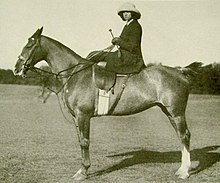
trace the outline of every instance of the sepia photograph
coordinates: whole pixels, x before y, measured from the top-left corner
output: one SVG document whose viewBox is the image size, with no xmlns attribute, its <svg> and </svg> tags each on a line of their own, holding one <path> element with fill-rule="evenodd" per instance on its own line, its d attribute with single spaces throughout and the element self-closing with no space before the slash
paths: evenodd
<svg viewBox="0 0 220 183">
<path fill-rule="evenodd" d="M 220 1 L 216 0 L 104 0 L 0 0 L 0 46 L 1 50 L 0 69 L 0 183 L 73 183 L 78 182 L 95 183 L 220 183 L 220 37 Z"/>
</svg>

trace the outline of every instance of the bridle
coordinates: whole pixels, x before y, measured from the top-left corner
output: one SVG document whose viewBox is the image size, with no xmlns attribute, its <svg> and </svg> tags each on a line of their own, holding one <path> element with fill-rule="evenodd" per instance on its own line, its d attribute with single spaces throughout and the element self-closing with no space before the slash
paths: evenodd
<svg viewBox="0 0 220 183">
<path fill-rule="evenodd" d="M 30 51 L 30 53 L 26 59 L 23 55 L 19 55 L 18 58 L 19 59 L 23 61 L 22 67 L 26 69 L 27 70 L 31 69 L 31 67 L 34 67 L 29 63 L 27 62 L 30 60 L 32 60 L 36 52 L 37 48 L 40 48 L 41 50 L 40 39 L 36 39 L 36 41 L 32 47 Z M 28 38 L 31 39 L 32 39 L 34 42 L 35 38 L 31 37 L 33 38 Z"/>
<path fill-rule="evenodd" d="M 28 70 L 30 70 L 34 72 L 39 72 L 48 74 L 54 76 L 58 79 L 73 77 L 71 76 L 87 68 L 92 66 L 95 63 L 89 63 L 89 62 L 85 65 L 88 65 L 77 71 L 76 70 L 77 66 L 85 64 L 83 63 L 79 63 L 73 66 L 66 69 L 62 70 L 57 73 L 52 72 L 50 71 L 46 71 L 42 69 L 38 68 L 31 64 L 27 62 L 31 60 L 32 60 L 35 55 L 37 48 L 38 48 L 42 49 L 40 43 L 40 39 L 36 39 L 37 40 L 36 41 L 32 46 L 31 50 L 28 52 L 30 52 L 27 58 L 25 58 L 22 54 L 17 57 L 22 61 L 23 61 L 22 68 L 22 69 L 26 69 L 25 72 Z M 72 70 L 71 74 L 65 75 L 62 74 L 65 73 L 63 72 L 71 70 Z M 35 38 L 32 37 L 28 39 L 32 39 L 34 42 Z"/>
</svg>

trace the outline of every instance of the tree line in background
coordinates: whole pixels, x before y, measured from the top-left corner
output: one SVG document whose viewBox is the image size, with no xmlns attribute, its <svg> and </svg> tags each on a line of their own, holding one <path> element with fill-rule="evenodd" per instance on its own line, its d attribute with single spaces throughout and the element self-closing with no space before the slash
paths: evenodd
<svg viewBox="0 0 220 183">
<path fill-rule="evenodd" d="M 198 72 L 198 73 L 193 79 L 193 81 L 191 87 L 191 93 L 198 94 L 220 94 L 220 63 L 214 63 L 202 67 Z M 26 78 L 22 78 L 21 76 L 14 76 L 13 72 L 12 70 L 8 70 L 0 69 L 0 84 L 12 84 L 31 85 L 35 85 L 46 86 L 52 87 L 50 86 L 54 84 L 52 83 L 57 83 L 55 78 L 51 78 L 51 76 L 45 75 L 47 76 L 41 75 L 39 75 L 35 73 L 29 72 L 28 76 L 30 77 Z M 47 70 L 48 72 L 50 68 L 47 66 L 42 66 L 41 69 Z"/>
</svg>

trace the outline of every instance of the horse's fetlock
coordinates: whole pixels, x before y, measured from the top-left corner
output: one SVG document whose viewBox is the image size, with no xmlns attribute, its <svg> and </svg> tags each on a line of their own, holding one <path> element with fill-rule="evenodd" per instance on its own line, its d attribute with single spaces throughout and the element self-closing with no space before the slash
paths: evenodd
<svg viewBox="0 0 220 183">
<path fill-rule="evenodd" d="M 89 163 L 83 162 L 82 165 L 85 171 L 86 171 L 90 168 L 91 164 Z"/>
</svg>

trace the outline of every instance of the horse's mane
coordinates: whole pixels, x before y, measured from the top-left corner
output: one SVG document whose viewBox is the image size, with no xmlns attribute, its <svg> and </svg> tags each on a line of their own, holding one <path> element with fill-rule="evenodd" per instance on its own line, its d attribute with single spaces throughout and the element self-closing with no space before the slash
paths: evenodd
<svg viewBox="0 0 220 183">
<path fill-rule="evenodd" d="M 42 35 L 41 37 L 49 40 L 52 42 L 58 47 L 63 50 L 64 50 L 69 54 L 80 60 L 83 59 L 81 60 L 85 59 L 83 58 L 71 49 L 60 42 L 56 40 L 46 36 Z"/>
</svg>

